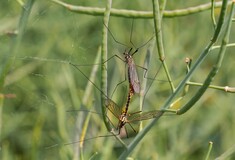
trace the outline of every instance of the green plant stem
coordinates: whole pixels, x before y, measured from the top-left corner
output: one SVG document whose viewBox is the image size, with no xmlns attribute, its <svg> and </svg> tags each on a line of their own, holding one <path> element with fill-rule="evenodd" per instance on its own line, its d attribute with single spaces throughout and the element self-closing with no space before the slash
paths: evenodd
<svg viewBox="0 0 235 160">
<path fill-rule="evenodd" d="M 66 3 L 59 0 L 50 0 L 53 2 L 60 5 L 73 12 L 74 12 L 82 14 L 86 14 L 96 16 L 103 16 L 105 11 L 105 8 L 91 7 L 77 6 Z M 172 18 L 184 16 L 197 13 L 211 9 L 211 3 L 207 3 L 205 4 L 199 5 L 194 7 L 190 7 L 185 9 L 181 9 L 170 11 L 166 11 L 166 9 L 163 13 L 163 17 L 166 18 Z M 111 11 L 111 16 L 130 18 L 153 19 L 153 12 L 151 11 L 142 11 L 132 10 L 118 9 L 112 8 Z M 222 2 L 215 2 L 214 8 L 219 8 L 222 6 Z M 228 3 L 231 4 L 231 2 Z"/>
<path fill-rule="evenodd" d="M 215 5 L 215 1 L 213 0 L 211 0 L 211 17 L 214 29 L 216 28 L 216 22 L 214 14 Z"/>
<path fill-rule="evenodd" d="M 235 47 L 235 43 L 231 43 L 229 44 L 225 45 L 228 47 Z M 221 48 L 221 46 L 214 46 L 210 49 L 212 50 Z"/>
<path fill-rule="evenodd" d="M 190 85 L 189 85 L 186 83 L 183 90 L 182 95 L 178 98 L 172 103 L 171 104 L 169 108 L 172 108 L 173 107 L 184 98 L 187 93 L 188 93 Z M 192 60 L 190 58 L 186 58 L 185 60 L 186 64 L 186 75 L 190 70 Z M 187 80 L 190 81 L 190 80 L 191 79 Z M 176 111 L 173 112 L 176 113 Z"/>
<path fill-rule="evenodd" d="M 213 142 L 210 141 L 209 144 L 209 146 L 207 154 L 205 160 L 209 160 L 209 157 L 213 146 Z"/>
<path fill-rule="evenodd" d="M 163 16 L 166 5 L 167 0 L 160 0 L 159 3 L 159 8 L 161 15 L 162 18 Z"/>
<path fill-rule="evenodd" d="M 235 93 L 235 87 L 223 86 L 209 85 L 208 88 L 211 88 L 224 91 L 226 92 Z M 202 83 L 193 82 L 189 81 L 190 82 L 185 83 L 191 86 L 201 86 L 204 84 Z"/>
<path fill-rule="evenodd" d="M 170 76 L 169 71 L 166 64 L 165 57 L 163 42 L 163 39 L 161 25 L 162 18 L 159 7 L 158 1 L 156 0 L 155 1 L 153 0 L 153 5 L 154 21 L 154 26 L 156 38 L 157 47 L 160 61 L 162 62 L 163 66 L 164 69 L 167 76 L 167 78 L 169 82 L 172 92 L 174 92 L 175 88 L 173 84 Z"/>
<path fill-rule="evenodd" d="M 233 146 L 221 155 L 214 160 L 222 160 L 229 159 L 235 152 L 235 145 L 233 145 Z"/>
<path fill-rule="evenodd" d="M 107 46 L 108 32 L 106 26 L 108 27 L 108 25 L 110 14 L 112 2 L 112 0 L 107 0 L 106 8 L 104 14 L 103 22 L 104 22 L 102 33 L 103 38 L 102 41 L 101 64 L 104 64 L 101 67 L 101 89 L 102 91 L 105 95 L 102 94 L 101 101 L 103 119 L 106 127 L 109 131 L 111 131 L 111 127 L 106 116 L 106 110 L 105 103 L 105 99 L 107 99 L 108 98 L 104 96 L 107 95 L 107 72 L 106 68 L 108 68 L 107 65 L 107 63 L 103 63 L 108 59 L 108 44 Z"/>
</svg>

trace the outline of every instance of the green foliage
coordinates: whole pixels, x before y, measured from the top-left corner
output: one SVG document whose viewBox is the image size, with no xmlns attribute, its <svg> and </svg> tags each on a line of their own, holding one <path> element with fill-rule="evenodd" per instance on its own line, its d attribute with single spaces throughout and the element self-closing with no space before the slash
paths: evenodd
<svg viewBox="0 0 235 160">
<path fill-rule="evenodd" d="M 186 81 L 189 87 L 185 95 L 180 90 L 171 103 L 175 102 L 173 107 L 164 105 L 172 94 L 172 89 L 176 89 L 186 76 L 186 65 L 184 61 L 186 57 L 192 58 L 192 67 L 200 55 L 211 41 L 215 30 L 211 16 L 210 3 L 203 5 L 204 1 L 191 2 L 187 1 L 159 1 L 161 8 L 154 13 L 160 12 L 165 7 L 162 18 L 152 14 L 153 6 L 152 1 L 112 1 L 112 9 L 105 21 L 102 15 L 104 10 L 91 7 L 105 8 L 106 4 L 102 1 L 69 1 L 70 4 L 86 7 L 82 10 L 72 12 L 68 9 L 51 1 L 38 1 L 29 0 L 22 5 L 21 1 L 0 1 L 0 39 L 1 61 L 0 71 L 1 75 L 0 116 L 0 159 L 115 159 L 124 154 L 136 159 L 202 159 L 206 157 L 215 158 L 223 154 L 233 159 L 234 155 L 235 130 L 234 125 L 234 91 L 224 92 L 225 86 L 234 86 L 234 52 L 235 32 L 234 27 L 228 28 L 231 2 L 229 2 L 223 25 L 218 39 L 206 57 Z M 126 47 L 115 42 L 108 32 L 102 32 L 105 28 L 103 21 L 109 24 L 109 28 L 116 40 L 131 47 L 130 36 L 132 31 L 132 41 L 135 46 L 139 47 L 150 39 L 156 31 L 155 38 L 161 34 L 162 39 L 153 40 L 143 47 L 134 55 L 135 63 L 140 66 L 144 66 L 147 51 L 151 53 L 147 78 L 143 78 L 144 70 L 137 67 L 141 82 L 146 81 L 146 93 L 143 103 L 143 111 L 160 109 L 164 106 L 168 109 L 175 110 L 179 109 L 193 98 L 215 64 L 219 70 L 211 84 L 201 98 L 184 114 L 180 116 L 163 116 L 155 123 L 147 121 L 143 122 L 144 131 L 132 137 L 123 139 L 128 148 L 127 150 L 114 136 L 91 139 L 80 143 L 76 142 L 85 134 L 85 139 L 112 134 L 106 128 L 101 115 L 101 99 L 102 93 L 96 88 L 101 88 L 101 74 L 107 71 L 107 85 L 108 97 L 113 93 L 115 86 L 125 78 L 125 64 L 116 57 L 106 62 L 107 66 L 101 73 L 99 65 L 95 65 L 97 56 L 101 51 L 100 46 L 104 47 L 104 34 L 108 34 L 107 45 L 108 58 L 116 54 L 121 57 Z M 111 99 L 121 106 L 126 102 L 128 83 L 126 82 L 119 86 Z M 223 46 L 230 45 L 225 52 L 224 58 L 217 59 L 221 52 L 220 47 L 227 32 L 231 39 Z M 138 112 L 141 98 L 139 95 L 135 95 L 130 106 L 130 112 Z M 217 2 L 214 11 L 215 19 L 217 23 L 220 15 L 221 3 Z M 96 87 L 88 81 L 84 75 L 69 62 L 77 65 L 90 80 L 95 83 Z M 163 49 L 165 59 L 158 60 Z M 209 150 L 208 144 L 211 140 L 214 146 Z M 154 81 L 152 79 L 160 67 L 159 73 Z M 162 27 L 160 31 L 153 29 L 158 25 Z M 80 111 L 75 110 L 95 111 L 96 113 Z M 168 83 L 170 75 L 173 84 Z M 96 73 L 94 66 L 99 67 Z M 201 5 L 200 10 L 195 6 Z M 74 144 L 67 144 L 74 141 Z M 133 21 L 133 31 L 131 27 Z M 93 70 L 93 75 L 89 75 Z"/>
</svg>

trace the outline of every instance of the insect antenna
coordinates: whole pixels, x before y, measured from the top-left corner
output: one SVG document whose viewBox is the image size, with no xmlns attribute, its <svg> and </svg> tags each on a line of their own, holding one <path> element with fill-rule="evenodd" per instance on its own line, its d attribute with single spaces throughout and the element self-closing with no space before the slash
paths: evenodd
<svg viewBox="0 0 235 160">
<path fill-rule="evenodd" d="M 136 52 L 137 54 L 138 50 L 148 44 L 155 36 L 155 34 L 152 35 L 148 40 L 149 41 L 147 41 L 138 47 L 136 47 L 132 41 L 133 32 L 134 20 L 133 18 L 132 20 L 131 31 L 130 38 L 130 42 L 132 45 L 132 47 L 133 45 L 136 50 L 130 55 L 133 56 Z"/>
</svg>

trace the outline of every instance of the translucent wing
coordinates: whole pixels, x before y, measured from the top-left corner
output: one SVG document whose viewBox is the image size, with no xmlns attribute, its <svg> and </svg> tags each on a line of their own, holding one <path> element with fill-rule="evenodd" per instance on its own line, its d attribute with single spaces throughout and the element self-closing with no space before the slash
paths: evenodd
<svg viewBox="0 0 235 160">
<path fill-rule="evenodd" d="M 143 112 L 136 113 L 129 115 L 128 120 L 129 123 L 139 121 L 146 120 L 159 117 L 163 115 L 164 112 L 160 110 L 152 110 L 154 111 L 145 112 L 141 113 Z"/>
<path fill-rule="evenodd" d="M 118 106 L 115 102 L 110 99 L 106 99 L 105 101 L 105 105 L 108 110 L 117 118 L 119 119 L 119 115 L 120 116 L 122 112 L 122 108 Z"/>
<path fill-rule="evenodd" d="M 135 64 L 132 57 L 130 55 L 127 59 L 128 67 L 128 76 L 129 82 L 131 85 L 135 93 L 140 93 L 140 84 L 138 76 L 136 69 Z"/>
</svg>

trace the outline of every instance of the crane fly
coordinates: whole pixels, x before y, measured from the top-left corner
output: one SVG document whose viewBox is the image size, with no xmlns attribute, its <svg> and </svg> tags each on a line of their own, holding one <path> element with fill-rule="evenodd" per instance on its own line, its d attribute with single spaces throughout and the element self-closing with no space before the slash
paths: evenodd
<svg viewBox="0 0 235 160">
<path fill-rule="evenodd" d="M 128 76 L 129 86 L 133 92 L 134 93 L 140 93 L 140 83 L 137 72 L 134 61 L 132 57 L 138 50 L 137 50 L 131 54 L 132 47 L 128 52 L 126 51 L 123 53 L 125 57 L 126 62 L 128 65 L 128 71 L 127 69 Z"/>
<path fill-rule="evenodd" d="M 118 132 L 120 133 L 120 129 L 128 122 L 127 119 L 127 115 L 128 109 L 130 102 L 130 100 L 134 93 L 133 89 L 131 86 L 129 89 L 127 100 L 125 107 L 122 108 L 120 107 L 113 101 L 109 98 L 108 97 L 103 91 L 98 88 L 94 82 L 90 81 L 88 77 L 74 64 L 73 63 L 69 63 L 72 65 L 86 78 L 89 82 L 93 84 L 95 88 L 99 90 L 101 93 L 102 94 L 106 97 L 105 101 L 105 105 L 108 110 L 119 120 L 118 125 L 116 129 L 118 129 L 119 130 Z"/>
<path fill-rule="evenodd" d="M 129 87 L 129 91 L 127 99 L 126 104 L 124 107 L 120 107 L 113 101 L 106 96 L 105 93 L 100 90 L 96 85 L 96 84 L 89 80 L 89 78 L 77 67 L 80 65 L 76 65 L 71 63 L 69 63 L 78 69 L 80 73 L 82 73 L 85 78 L 89 81 L 106 97 L 105 104 L 106 110 L 110 111 L 118 121 L 118 125 L 116 127 L 117 131 L 118 129 L 118 134 L 116 135 L 119 135 L 121 130 L 125 125 L 127 122 L 131 127 L 134 131 L 135 131 L 131 124 L 133 122 L 149 119 L 160 116 L 164 113 L 163 112 L 158 110 L 158 111 L 150 113 L 148 112 L 144 113 L 140 112 L 140 111 L 133 114 L 129 114 L 128 111 L 129 104 L 132 97 L 135 93 L 140 93 L 140 84 L 133 57 L 132 56 L 136 53 L 137 53 L 140 48 L 146 45 L 149 41 L 153 39 L 153 36 L 152 38 L 148 40 L 145 44 L 138 48 L 132 53 L 132 48 L 131 48 L 123 53 L 125 60 L 124 60 L 117 55 L 114 56 L 116 56 L 127 64 L 128 66 L 127 72 L 128 76 Z M 109 31 L 111 34 L 114 40 L 117 42 L 111 32 Z M 108 61 L 108 60 L 112 58 L 112 57 L 107 60 L 104 63 Z M 109 30 L 107 26 L 106 28 Z"/>
<path fill-rule="evenodd" d="M 119 136 L 122 128 L 127 124 L 131 127 L 134 132 L 136 132 L 136 130 L 132 127 L 131 123 L 138 122 L 144 120 L 152 119 L 153 118 L 157 118 L 163 115 L 164 111 L 158 110 L 157 110 L 146 112 L 139 111 L 134 113 L 128 113 L 128 109 L 131 97 L 133 96 L 133 92 L 132 87 L 129 88 L 128 97 L 127 96 L 127 101 L 124 107 L 121 107 L 118 105 L 102 92 L 94 82 L 90 81 L 88 77 L 81 71 L 79 67 L 72 63 L 69 63 L 73 66 L 91 83 L 93 84 L 96 89 L 97 89 L 106 97 L 105 102 L 105 106 L 107 111 L 109 111 L 118 122 L 117 125 L 113 125 L 115 128 L 116 134 L 106 135 L 89 138 L 82 140 L 83 141 L 91 140 L 94 139 L 102 137 Z M 80 141 L 76 141 L 71 143 L 67 143 L 64 145 L 67 145 L 82 142 Z M 108 117 L 107 113 L 106 116 Z M 110 118 L 109 121 L 111 121 Z M 113 123 L 111 122 L 110 122 L 111 124 Z"/>
<path fill-rule="evenodd" d="M 123 53 L 125 60 L 124 60 L 120 57 L 117 55 L 115 55 L 111 57 L 107 60 L 104 62 L 106 62 L 115 56 L 124 62 L 128 65 L 127 71 L 129 86 L 133 92 L 134 95 L 135 93 L 139 94 L 141 89 L 140 84 L 140 83 L 137 72 L 135 63 L 133 57 L 134 54 L 138 52 L 139 49 L 143 47 L 151 41 L 154 37 L 153 35 L 147 42 L 146 42 L 139 47 L 137 49 L 135 46 L 131 41 L 132 37 L 133 23 L 132 21 L 132 25 L 130 37 L 130 42 L 136 49 L 132 54 L 131 52 L 133 48 L 130 48 L 128 52 L 128 50 L 125 50 Z M 127 47 L 127 45 L 116 40 L 116 39 L 108 27 L 104 24 L 104 25 L 107 29 L 114 41 L 117 43 Z M 147 69 L 143 67 L 139 66 L 138 66 L 145 70 L 146 73 L 147 71 Z M 118 85 L 125 81 L 127 79 L 125 78 L 126 79 L 118 84 Z M 114 90 L 115 91 L 117 87 L 117 85 Z"/>
</svg>

